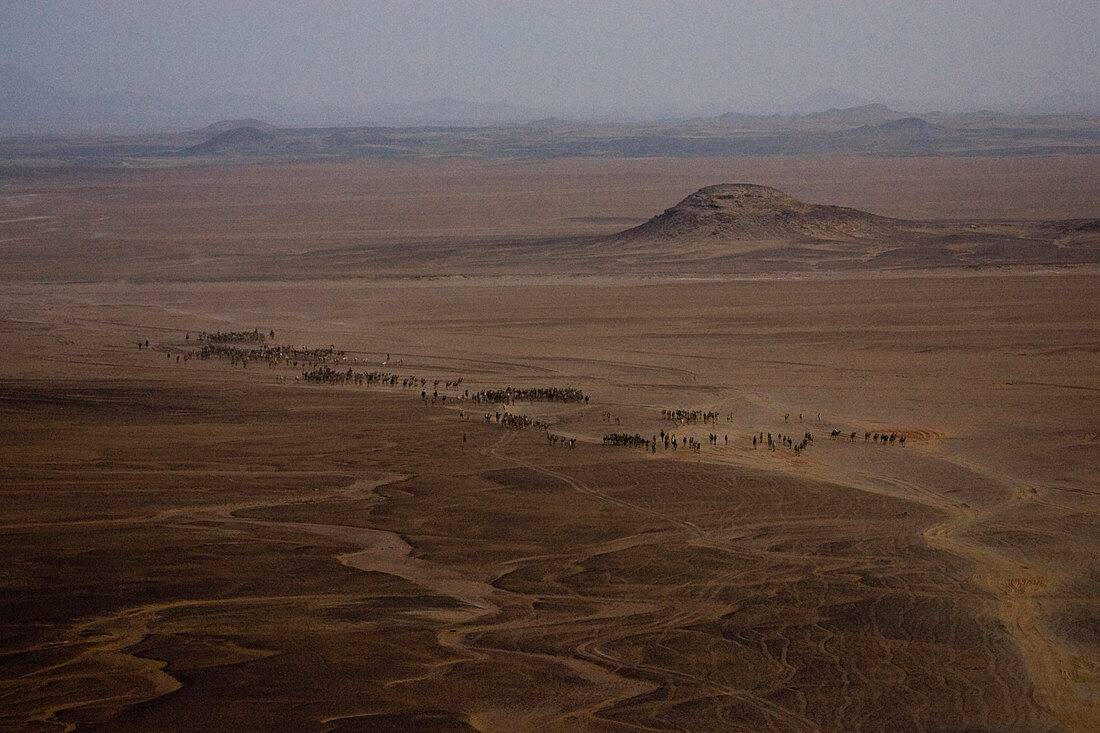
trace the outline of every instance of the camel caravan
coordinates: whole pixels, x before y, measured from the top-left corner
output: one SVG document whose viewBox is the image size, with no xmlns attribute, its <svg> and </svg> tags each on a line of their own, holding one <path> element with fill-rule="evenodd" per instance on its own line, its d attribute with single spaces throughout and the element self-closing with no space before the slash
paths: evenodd
<svg viewBox="0 0 1100 733">
<path fill-rule="evenodd" d="M 315 366 L 329 359 L 342 357 L 344 352 L 337 352 L 333 348 L 319 349 L 303 349 L 287 346 L 272 346 L 264 345 L 247 349 L 226 344 L 208 344 L 189 355 L 193 358 L 204 359 L 216 358 L 229 360 L 231 365 L 246 368 L 250 362 L 267 363 L 270 369 L 284 366 L 297 367 L 301 365 Z"/>
<path fill-rule="evenodd" d="M 771 432 L 766 433 L 766 446 L 769 451 L 775 451 L 777 446 L 787 448 L 793 451 L 796 456 L 800 456 L 803 451 L 813 444 L 814 440 L 812 433 L 806 431 L 801 439 L 797 440 L 788 434 L 778 433 L 773 437 Z M 754 451 L 758 446 L 765 445 L 765 434 L 762 430 L 758 435 L 753 435 L 752 440 L 752 444 Z"/>
<path fill-rule="evenodd" d="M 605 445 L 626 447 L 656 453 L 657 447 L 663 444 L 665 450 L 677 451 L 681 449 L 699 453 L 703 444 L 693 437 L 683 437 L 679 438 L 673 434 L 660 430 L 660 439 L 656 434 L 650 439 L 646 439 L 639 434 L 619 433 L 612 433 L 604 436 L 603 443 Z M 712 445 L 717 445 L 717 436 L 713 435 Z"/>
<path fill-rule="evenodd" d="M 870 441 L 879 444 L 892 444 L 904 445 L 906 440 L 905 435 L 900 435 L 896 432 L 886 433 L 871 432 L 869 431 L 864 433 L 863 438 L 865 442 Z M 843 433 L 838 429 L 834 429 L 831 434 L 832 438 L 844 437 Z M 853 431 L 847 436 L 850 442 L 856 440 L 858 433 Z"/>
<path fill-rule="evenodd" d="M 258 328 L 251 331 L 235 331 L 225 332 L 219 331 L 212 333 L 201 331 L 197 335 L 198 340 L 210 343 L 262 343 L 266 341 L 265 334 L 258 331 Z M 270 337 L 274 338 L 275 333 L 273 329 L 269 333 Z"/>
<path fill-rule="evenodd" d="M 429 379 L 377 370 L 357 370 L 352 366 L 344 367 L 350 357 L 333 345 L 322 348 L 305 348 L 267 343 L 276 336 L 274 329 L 266 333 L 254 329 L 250 331 L 199 332 L 194 340 L 201 347 L 176 355 L 176 361 L 220 359 L 245 369 L 250 363 L 265 363 L 271 368 L 303 368 L 294 380 L 327 385 L 374 385 L 406 389 L 418 389 L 425 406 L 465 403 L 497 405 L 500 409 L 484 413 L 486 423 L 514 430 L 536 429 L 544 431 L 550 445 L 576 448 L 577 438 L 549 433 L 552 424 L 506 409 L 517 402 L 548 402 L 566 404 L 589 405 L 590 397 L 577 387 L 506 387 L 502 389 L 484 389 L 472 394 L 466 388 L 459 394 L 440 393 L 440 385 L 445 390 L 458 390 L 464 379 L 431 380 L 432 392 L 428 392 Z M 604 435 L 602 445 L 640 450 L 653 454 L 660 446 L 666 451 L 701 452 L 702 441 L 693 436 L 679 436 L 662 429 L 648 440 L 639 433 L 614 432 Z M 799 456 L 815 443 L 812 433 L 806 432 L 799 438 L 786 434 L 761 431 L 750 435 L 753 451 L 764 446 L 771 452 L 784 447 Z M 718 410 L 660 409 L 660 419 L 683 426 L 701 424 L 717 425 L 722 415 Z M 906 437 L 896 432 L 867 432 L 863 434 L 864 441 L 884 445 L 905 445 Z M 706 440 L 711 447 L 730 446 L 730 436 L 709 432 Z M 830 434 L 834 440 L 846 437 L 853 443 L 859 435 L 856 431 L 846 433 L 835 427 Z M 621 425 L 621 418 L 605 411 L 602 416 L 603 421 Z M 138 349 L 150 349 L 149 340 L 138 342 Z M 460 421 L 469 419 L 465 411 L 459 411 Z M 726 416 L 726 422 L 732 423 L 735 419 L 731 413 Z M 358 364 L 358 357 L 351 355 L 351 364 Z M 278 376 L 278 382 L 285 385 L 286 377 Z M 392 362 L 388 354 L 383 366 Z M 166 357 L 171 361 L 173 354 L 169 350 Z M 184 341 L 193 341 L 188 332 Z M 783 421 L 790 422 L 789 412 Z"/>
<path fill-rule="evenodd" d="M 195 340 L 203 344 L 201 348 L 176 355 L 178 360 L 189 361 L 193 359 L 207 360 L 213 358 L 229 361 L 232 366 L 248 367 L 249 363 L 266 363 L 271 369 L 283 366 L 295 368 L 301 365 L 313 368 L 330 360 L 346 359 L 345 353 L 332 346 L 325 348 L 300 348 L 291 346 L 271 345 L 266 343 L 268 336 L 255 329 L 251 331 L 237 331 L 208 333 L 200 331 Z M 150 348 L 148 340 L 138 342 L 138 348 Z M 187 333 L 184 341 L 191 341 L 191 335 Z M 269 334 L 273 339 L 276 332 L 272 329 Z M 168 359 L 172 355 L 169 350 Z"/>
<path fill-rule="evenodd" d="M 609 445 L 620 446 L 651 451 L 655 449 L 656 442 L 644 438 L 638 434 L 631 435 L 626 433 L 614 433 L 603 436 L 603 445 Z"/>
<path fill-rule="evenodd" d="M 571 403 L 581 403 L 588 404 L 590 398 L 579 389 L 570 387 L 561 388 L 557 387 L 545 388 L 517 388 L 509 386 L 501 390 L 483 390 L 474 395 L 474 402 L 479 403 L 484 401 L 495 404 L 514 404 L 517 400 L 531 402 L 541 401 Z"/>
<path fill-rule="evenodd" d="M 717 423 L 720 413 L 716 411 L 710 411 L 674 409 L 661 409 L 662 419 L 677 422 L 682 425 L 690 424 L 700 422 L 705 424 L 710 423 Z"/>
</svg>

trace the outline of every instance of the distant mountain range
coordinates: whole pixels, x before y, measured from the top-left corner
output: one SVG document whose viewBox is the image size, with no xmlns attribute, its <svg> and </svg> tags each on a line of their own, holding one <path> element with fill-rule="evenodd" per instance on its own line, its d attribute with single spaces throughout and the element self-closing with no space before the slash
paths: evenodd
<svg viewBox="0 0 1100 733">
<path fill-rule="evenodd" d="M 688 120 L 642 123 L 571 122 L 551 117 L 524 123 L 375 125 L 282 127 L 254 118 L 227 119 L 195 129 L 154 133 L 82 135 L 0 135 L 0 164 L 27 166 L 135 167 L 192 164 L 240 164 L 319 160 L 470 157 L 482 159 L 588 157 L 722 157 L 792 155 L 960 156 L 999 156 L 1100 154 L 1100 115 L 1010 115 L 992 112 L 957 114 L 932 113 L 920 118 L 876 104 L 807 114 L 757 116 L 731 113 Z"/>
<path fill-rule="evenodd" d="M 109 94 L 80 94 L 43 83 L 10 64 L 0 66 L 0 134 L 133 134 L 141 132 L 183 131 L 202 127 L 216 120 L 262 119 L 277 127 L 396 126 L 471 126 L 538 122 L 555 117 L 549 111 L 502 102 L 482 102 L 445 98 L 409 103 L 380 103 L 368 105 L 289 105 L 251 94 L 218 94 L 185 101 L 154 95 L 122 91 Z M 778 113 L 767 115 L 728 112 L 715 118 L 726 124 L 773 124 L 784 118 L 805 122 L 876 124 L 912 115 L 894 110 L 914 108 L 898 104 L 895 108 L 835 89 L 826 89 L 795 101 Z M 1082 93 L 1063 90 L 1010 110 L 1016 114 L 1100 114 L 1100 91 Z M 631 123 L 628 113 L 602 114 L 594 111 L 581 119 Z M 654 119 L 651 109 L 633 121 Z M 674 120 L 670 106 L 661 117 Z"/>
<path fill-rule="evenodd" d="M 356 106 L 322 105 L 289 105 L 251 94 L 219 94 L 186 101 L 169 99 L 161 96 L 121 92 L 109 94 L 80 94 L 63 90 L 35 79 L 10 64 L 0 67 L 0 132 L 32 133 L 39 132 L 72 133 L 134 132 L 192 129 L 220 119 L 260 118 L 282 127 L 291 126 L 465 124 L 470 125 L 503 122 L 530 122 L 546 116 L 545 112 L 504 102 L 490 103 L 445 98 L 411 103 L 386 103 Z"/>
</svg>

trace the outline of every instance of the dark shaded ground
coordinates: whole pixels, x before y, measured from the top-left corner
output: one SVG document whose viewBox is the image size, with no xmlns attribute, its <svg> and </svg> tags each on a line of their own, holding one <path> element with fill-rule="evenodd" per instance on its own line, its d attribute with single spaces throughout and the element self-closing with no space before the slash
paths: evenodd
<svg viewBox="0 0 1100 733">
<path fill-rule="evenodd" d="M 665 729 L 935 728 L 945 719 L 962 728 L 1045 730 L 1051 723 L 1034 701 L 1019 658 L 956 559 L 926 547 L 919 534 L 939 517 L 921 506 L 830 485 L 696 463 L 638 461 L 631 452 L 584 445 L 574 451 L 550 450 L 539 435 L 458 421 L 454 414 L 423 407 L 413 396 L 324 390 L 141 388 L 136 385 L 41 386 L 8 382 L 0 390 L 6 445 L 24 458 L 0 482 L 5 507 L 2 540 L 6 595 L 1 605 L 6 729 L 60 730 L 67 723 L 101 724 L 104 731 L 174 729 L 184 720 L 190 730 L 454 730 L 527 727 L 625 731 L 632 724 Z M 412 545 L 420 581 L 341 565 L 339 556 L 362 549 L 348 527 L 394 531 Z M 431 590 L 436 567 L 486 585 L 483 609 Z M 355 483 L 394 472 L 406 476 L 373 492 Z M 43 522 L 44 504 L 59 508 Z"/>
</svg>

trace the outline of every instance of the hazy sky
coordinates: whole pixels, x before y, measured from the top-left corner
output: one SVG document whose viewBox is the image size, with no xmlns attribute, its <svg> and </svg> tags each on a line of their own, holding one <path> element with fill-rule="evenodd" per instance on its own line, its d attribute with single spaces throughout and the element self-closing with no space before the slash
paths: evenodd
<svg viewBox="0 0 1100 733">
<path fill-rule="evenodd" d="M 12 64 L 41 80 L 79 92 L 135 91 L 177 97 L 244 91 L 289 103 L 415 101 L 447 96 L 478 101 L 502 101 L 547 108 L 587 105 L 618 107 L 640 104 L 716 105 L 730 109 L 774 108 L 829 86 L 870 99 L 906 99 L 930 104 L 962 99 L 980 102 L 1029 101 L 1057 89 L 1100 90 L 1100 1 L 1033 0 L 1029 1 L 711 2 L 402 2 L 262 2 L 175 0 L 50 2 L 0 0 L 0 63 Z"/>
</svg>

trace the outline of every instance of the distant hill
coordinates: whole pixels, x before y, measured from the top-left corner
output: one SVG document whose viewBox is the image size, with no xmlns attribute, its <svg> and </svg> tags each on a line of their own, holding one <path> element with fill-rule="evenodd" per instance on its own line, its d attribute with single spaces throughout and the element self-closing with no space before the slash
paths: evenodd
<svg viewBox="0 0 1100 733">
<path fill-rule="evenodd" d="M 253 128 L 265 132 L 271 132 L 278 129 L 276 126 L 258 119 L 247 118 L 245 119 L 231 119 L 218 121 L 195 131 L 199 134 L 214 135 L 240 128 Z"/>
<path fill-rule="evenodd" d="M 696 191 L 671 208 L 636 227 L 605 237 L 582 252 L 592 259 L 592 270 L 607 266 L 621 271 L 633 267 L 658 270 L 750 273 L 912 269 L 1001 265 L 1053 265 L 1095 263 L 1100 255 L 1100 219 L 1083 219 L 1060 221 L 911 221 L 881 216 L 851 208 L 807 203 L 772 187 L 744 183 L 711 185 Z M 890 124 L 903 129 L 924 129 L 928 123 L 907 118 Z"/>
<path fill-rule="evenodd" d="M 902 155 L 907 154 L 924 154 L 947 151 L 953 146 L 963 146 L 966 141 L 966 131 L 950 128 L 929 122 L 919 117 L 901 117 L 880 124 L 866 125 L 831 133 L 820 142 L 833 152 L 859 152 Z"/>
<path fill-rule="evenodd" d="M 91 94 L 64 90 L 38 80 L 11 64 L 0 65 L 0 129 L 78 133 L 105 131 L 171 130 L 175 132 L 199 125 L 208 120 L 237 120 L 251 123 L 269 119 L 281 127 L 340 124 L 463 125 L 529 122 L 546 116 L 547 112 L 503 102 L 481 102 L 444 98 L 412 103 L 334 104 L 290 104 L 249 93 L 224 93 L 193 99 L 173 98 L 123 91 L 101 94 Z"/>
<path fill-rule="evenodd" d="M 735 184 L 726 183 L 705 187 L 687 197 L 671 208 L 641 225 L 620 233 L 617 238 L 626 241 L 663 241 L 679 239 L 705 239 L 714 241 L 785 240 L 804 238 L 847 240 L 881 236 L 895 229 L 904 222 L 844 207 L 812 204 L 801 201 L 775 188 L 747 183 Z"/>
<path fill-rule="evenodd" d="M 905 117 L 904 113 L 895 111 L 882 104 L 869 104 L 854 107 L 842 108 L 831 108 L 825 111 L 801 115 L 804 120 L 818 120 L 854 124 L 867 124 L 878 123 Z"/>
<path fill-rule="evenodd" d="M 285 151 L 285 146 L 281 145 L 272 133 L 254 127 L 246 126 L 231 129 L 220 133 L 201 143 L 181 150 L 179 154 L 185 156 L 211 155 L 230 156 L 251 156 L 276 154 Z"/>
<path fill-rule="evenodd" d="M 815 126 L 819 123 L 841 127 L 877 124 L 906 117 L 906 113 L 896 111 L 882 104 L 877 103 L 845 108 L 831 108 L 821 111 L 804 114 L 793 113 L 788 114 L 757 115 L 734 112 L 727 112 L 714 117 L 704 118 L 697 121 L 714 123 L 734 128 L 766 129 L 785 130 Z"/>
<path fill-rule="evenodd" d="M 879 104 L 833 109 L 807 115 L 747 115 L 734 112 L 685 120 L 666 119 L 645 123 L 574 121 L 540 115 L 524 121 L 475 123 L 472 118 L 508 113 L 508 106 L 470 106 L 454 100 L 392 108 L 387 116 L 411 116 L 404 125 L 349 123 L 301 126 L 284 118 L 250 115 L 189 117 L 189 125 L 170 126 L 158 132 L 126 132 L 126 121 L 106 122 L 112 107 L 131 105 L 151 110 L 162 104 L 157 98 L 123 94 L 84 100 L 82 116 L 55 110 L 67 97 L 57 93 L 45 121 L 10 121 L 0 118 L 0 153 L 0 161 L 56 165 L 77 162 L 83 166 L 154 165 L 187 163 L 190 156 L 220 155 L 246 163 L 261 161 L 465 157 L 487 158 L 634 157 L 686 157 L 808 155 L 930 156 L 1100 154 L 1100 115 L 1007 115 L 991 111 L 959 115 L 933 112 L 916 117 Z M 9 110 L 17 106 L 24 117 L 33 112 L 32 97 L 46 104 L 48 91 L 26 79 L 2 79 L 8 90 Z M 439 116 L 466 115 L 466 122 L 437 122 Z M 216 136 L 246 127 L 254 131 L 216 140 Z"/>
</svg>

